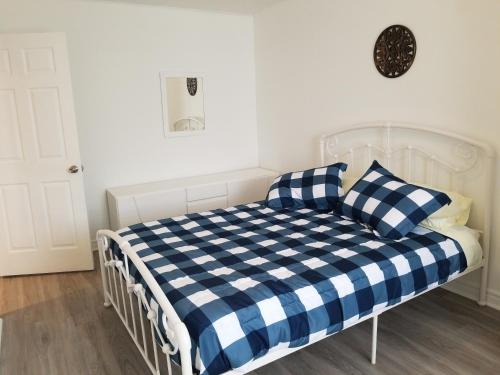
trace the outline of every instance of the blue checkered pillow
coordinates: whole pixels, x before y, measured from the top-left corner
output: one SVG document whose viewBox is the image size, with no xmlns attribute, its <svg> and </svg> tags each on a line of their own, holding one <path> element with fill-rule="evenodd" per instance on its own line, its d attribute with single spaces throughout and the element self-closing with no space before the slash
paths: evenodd
<svg viewBox="0 0 500 375">
<path fill-rule="evenodd" d="M 342 184 L 342 174 L 347 169 L 347 165 L 343 163 L 337 163 L 326 167 L 311 169 L 299 172 L 291 172 L 283 175 L 276 178 L 271 186 L 266 199 L 266 205 L 271 208 L 276 209 L 291 208 L 295 209 L 304 207 L 321 210 L 333 209 L 337 205 L 339 198 L 343 195 Z"/>
<path fill-rule="evenodd" d="M 381 166 L 379 162 L 375 161 L 363 176 L 340 201 L 339 212 L 344 215 L 368 225 L 377 230 L 380 235 L 392 239 L 400 239 L 417 226 L 420 222 L 445 205 L 451 202 L 450 198 L 444 193 L 406 183 Z"/>
</svg>

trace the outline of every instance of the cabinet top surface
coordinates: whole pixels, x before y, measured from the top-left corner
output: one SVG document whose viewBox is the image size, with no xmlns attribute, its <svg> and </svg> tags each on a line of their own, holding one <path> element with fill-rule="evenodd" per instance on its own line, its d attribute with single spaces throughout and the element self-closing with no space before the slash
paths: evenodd
<svg viewBox="0 0 500 375">
<path fill-rule="evenodd" d="M 125 196 L 139 194 L 150 193 L 158 191 L 182 189 L 187 187 L 220 183 L 239 181 L 262 177 L 274 177 L 278 175 L 278 172 L 262 168 L 252 168 L 248 169 L 236 170 L 212 174 L 188 177 L 152 182 L 126 186 L 115 187 L 107 189 L 108 193 L 116 197 L 121 196 Z"/>
</svg>

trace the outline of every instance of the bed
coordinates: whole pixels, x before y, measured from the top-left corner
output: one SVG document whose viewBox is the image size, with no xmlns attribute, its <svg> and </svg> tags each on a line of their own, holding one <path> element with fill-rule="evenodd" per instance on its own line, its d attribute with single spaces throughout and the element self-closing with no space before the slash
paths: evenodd
<svg viewBox="0 0 500 375">
<path fill-rule="evenodd" d="M 349 218 L 328 212 L 308 209 L 277 210 L 266 207 L 262 202 L 133 225 L 115 232 L 99 230 L 98 237 L 106 307 L 113 305 L 152 372 L 161 373 L 160 355 L 166 356 L 167 370 L 171 375 L 171 360 L 181 366 L 183 375 L 198 372 L 202 374 L 246 373 L 367 319 L 373 318 L 372 363 L 376 360 L 377 321 L 381 313 L 427 291 L 481 269 L 481 281 L 478 302 L 484 304 L 489 248 L 491 181 L 493 174 L 494 153 L 488 145 L 443 132 L 406 124 L 373 123 L 356 126 L 320 138 L 321 165 L 341 160 L 349 163 L 349 172 L 354 176 L 374 158 L 381 159 L 407 179 L 459 190 L 474 198 L 474 208 L 471 223 L 482 232 L 481 246 L 463 230 L 458 233 L 441 233 L 418 226 L 402 240 L 388 240 Z"/>
</svg>

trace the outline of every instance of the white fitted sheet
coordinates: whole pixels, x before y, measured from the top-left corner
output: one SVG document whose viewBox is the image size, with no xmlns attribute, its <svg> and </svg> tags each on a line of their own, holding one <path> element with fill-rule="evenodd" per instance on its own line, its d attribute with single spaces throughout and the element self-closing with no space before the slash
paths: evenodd
<svg viewBox="0 0 500 375">
<path fill-rule="evenodd" d="M 447 228 L 438 230 L 435 228 L 428 228 L 447 236 L 457 241 L 461 246 L 465 254 L 467 261 L 468 268 L 476 265 L 481 262 L 483 253 L 482 248 L 479 242 L 479 232 L 470 228 L 466 226 L 460 225 L 456 225 Z"/>
</svg>

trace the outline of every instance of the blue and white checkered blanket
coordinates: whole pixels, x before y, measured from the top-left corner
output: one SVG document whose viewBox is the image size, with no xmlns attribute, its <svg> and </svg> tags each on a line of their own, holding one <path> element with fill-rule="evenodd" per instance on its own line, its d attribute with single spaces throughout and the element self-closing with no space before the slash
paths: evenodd
<svg viewBox="0 0 500 375">
<path fill-rule="evenodd" d="M 118 232 L 121 237 L 129 242 L 151 272 L 186 325 L 193 341 L 193 367 L 202 374 L 218 374 L 243 366 L 278 346 L 299 347 L 314 339 L 337 332 L 357 322 L 361 317 L 402 301 L 454 278 L 467 267 L 466 258 L 457 242 L 440 234 L 418 227 L 401 240 L 385 240 L 361 225 L 338 215 L 305 209 L 277 211 L 256 203 L 134 225 Z M 132 276 L 140 278 L 137 272 L 131 267 Z M 164 322 L 159 311 L 159 323 Z"/>
</svg>

